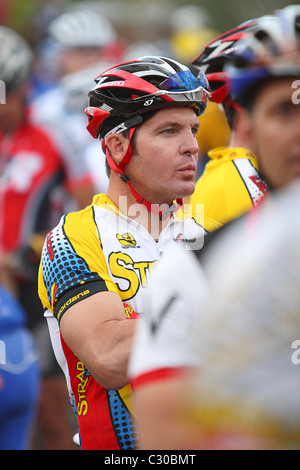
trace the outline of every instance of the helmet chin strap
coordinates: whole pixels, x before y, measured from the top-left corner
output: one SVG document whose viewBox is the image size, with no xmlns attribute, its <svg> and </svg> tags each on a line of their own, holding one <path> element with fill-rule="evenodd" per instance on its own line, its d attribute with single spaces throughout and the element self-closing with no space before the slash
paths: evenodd
<svg viewBox="0 0 300 470">
<path fill-rule="evenodd" d="M 118 166 L 115 163 L 103 141 L 103 149 L 105 152 L 108 163 L 112 171 L 119 175 L 120 177 L 128 186 L 137 203 L 142 204 L 146 207 L 148 211 L 157 214 L 161 220 L 166 220 L 168 216 L 180 209 L 183 204 L 182 198 L 176 199 L 176 201 L 166 210 L 161 209 L 158 204 L 152 204 L 138 193 L 132 186 L 129 180 L 125 174 L 125 169 L 126 165 L 130 162 L 132 155 L 132 151 L 131 140 L 134 133 L 137 127 L 129 128 L 129 144 L 125 155 Z"/>
</svg>

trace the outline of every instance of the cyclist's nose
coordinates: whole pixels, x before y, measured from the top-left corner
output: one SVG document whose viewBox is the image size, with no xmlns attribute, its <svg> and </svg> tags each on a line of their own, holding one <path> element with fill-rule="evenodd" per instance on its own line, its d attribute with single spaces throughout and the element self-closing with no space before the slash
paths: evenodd
<svg viewBox="0 0 300 470">
<path fill-rule="evenodd" d="M 182 153 L 184 153 L 192 155 L 198 155 L 199 149 L 198 143 L 194 133 L 190 132 L 186 132 L 183 137 L 181 147 L 180 149 Z"/>
</svg>

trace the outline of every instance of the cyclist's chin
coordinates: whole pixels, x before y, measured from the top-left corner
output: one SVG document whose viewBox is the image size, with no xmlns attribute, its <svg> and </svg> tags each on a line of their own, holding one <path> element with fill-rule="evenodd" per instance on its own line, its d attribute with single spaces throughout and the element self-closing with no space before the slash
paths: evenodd
<svg viewBox="0 0 300 470">
<path fill-rule="evenodd" d="M 192 180 L 184 181 L 179 183 L 177 190 L 178 188 L 178 193 L 180 189 L 180 196 L 176 196 L 181 198 L 190 196 L 194 193 L 195 189 L 195 183 L 194 179 Z"/>
<path fill-rule="evenodd" d="M 161 191 L 157 194 L 155 198 L 147 199 L 151 202 L 157 204 L 172 204 L 173 201 L 177 199 L 190 197 L 193 193 L 195 189 L 195 182 L 191 181 L 173 180 L 171 184 L 170 181 L 165 191 Z"/>
</svg>

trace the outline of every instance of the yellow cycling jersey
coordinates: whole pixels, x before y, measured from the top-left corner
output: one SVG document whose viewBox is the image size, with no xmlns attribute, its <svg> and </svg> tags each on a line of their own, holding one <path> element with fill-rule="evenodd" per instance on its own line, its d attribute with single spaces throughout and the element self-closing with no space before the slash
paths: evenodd
<svg viewBox="0 0 300 470">
<path fill-rule="evenodd" d="M 135 219 L 129 218 L 122 213 L 104 193 L 94 197 L 92 204 L 83 210 L 64 215 L 57 226 L 48 233 L 43 248 L 39 274 L 39 293 L 45 312 L 55 355 L 65 374 L 72 404 L 77 413 L 82 449 L 136 449 L 136 432 L 130 404 L 131 386 L 121 390 L 104 390 L 94 379 L 86 368 L 67 346 L 60 334 L 59 323 L 62 317 L 71 306 L 99 292 L 112 291 L 119 295 L 124 305 L 124 318 L 137 319 L 144 310 L 143 291 L 148 287 L 153 271 L 164 253 L 175 244 L 182 244 L 195 249 L 200 249 L 208 226 L 212 229 L 218 225 L 202 216 L 200 224 L 182 208 L 170 216 L 156 241 L 147 229 Z"/>
<path fill-rule="evenodd" d="M 160 233 L 159 239 L 155 241 L 148 231 L 136 221 L 123 215 L 104 193 L 94 197 L 92 205 L 81 211 L 73 212 L 63 216 L 58 226 L 48 234 L 44 245 L 39 276 L 39 294 L 44 308 L 52 313 L 59 320 L 69 306 L 96 292 L 104 290 L 116 292 L 124 302 L 131 302 L 135 311 L 139 312 L 141 308 L 138 304 L 137 299 L 141 290 L 147 286 L 153 269 L 163 253 L 173 241 L 179 243 L 201 240 L 206 232 L 217 228 L 218 224 L 208 217 L 201 217 L 200 224 L 182 209 L 175 213 Z"/>
<path fill-rule="evenodd" d="M 192 213 L 195 213 L 195 208 L 197 204 L 204 204 L 204 215 L 222 224 L 224 224 L 238 217 L 258 204 L 267 191 L 266 183 L 260 177 L 258 171 L 257 159 L 251 151 L 245 148 L 240 148 L 218 147 L 208 152 L 209 160 L 202 175 L 196 183 L 195 191 L 191 197 L 190 202 L 192 206 Z"/>
</svg>

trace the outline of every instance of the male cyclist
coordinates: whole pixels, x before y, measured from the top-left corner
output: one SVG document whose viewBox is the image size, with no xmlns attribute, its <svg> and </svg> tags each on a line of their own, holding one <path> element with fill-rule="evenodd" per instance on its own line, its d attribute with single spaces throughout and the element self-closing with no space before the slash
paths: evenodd
<svg viewBox="0 0 300 470">
<path fill-rule="evenodd" d="M 82 211 L 67 214 L 47 236 L 43 251 L 39 280 L 39 294 L 44 307 L 55 352 L 66 374 L 70 392 L 77 411 L 82 449 L 134 449 L 137 444 L 137 435 L 133 417 L 128 407 L 129 389 L 127 375 L 127 365 L 137 319 L 144 309 L 142 297 L 153 270 L 166 250 L 175 243 L 201 238 L 207 230 L 216 228 L 217 224 L 202 217 L 201 226 L 181 209 L 182 199 L 194 192 L 198 153 L 196 135 L 199 125 L 198 116 L 204 112 L 209 92 L 208 83 L 203 73 L 197 80 L 187 67 L 171 59 L 159 57 L 147 57 L 110 68 L 97 77 L 94 89 L 90 93 L 90 106 L 85 110 L 89 120 L 87 128 L 95 138 L 100 137 L 107 160 L 109 184 L 106 194 L 96 195 L 91 206 Z"/>
<path fill-rule="evenodd" d="M 229 75 L 226 66 L 232 55 L 236 53 L 237 47 L 240 47 L 240 41 L 250 35 L 256 23 L 256 19 L 244 23 L 214 39 L 208 43 L 200 54 L 193 60 L 192 64 L 206 75 L 210 84 L 212 96 L 212 100 L 222 106 L 229 126 L 231 130 L 231 139 L 228 146 L 218 147 L 208 150 L 209 159 L 205 166 L 204 172 L 196 184 L 195 191 L 191 197 L 190 201 L 192 205 L 204 204 L 205 214 L 223 224 L 237 217 L 256 206 L 265 194 L 268 187 L 259 174 L 257 159 L 251 148 L 246 146 L 245 141 L 241 133 L 241 117 L 243 110 L 236 100 L 230 86 Z"/>
</svg>

